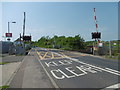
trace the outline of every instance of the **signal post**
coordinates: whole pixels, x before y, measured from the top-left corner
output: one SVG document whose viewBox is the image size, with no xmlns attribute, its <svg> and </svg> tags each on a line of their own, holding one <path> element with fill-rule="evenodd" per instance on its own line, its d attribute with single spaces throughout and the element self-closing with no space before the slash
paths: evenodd
<svg viewBox="0 0 120 90">
<path fill-rule="evenodd" d="M 96 28 L 96 32 L 92 32 L 91 35 L 92 33 L 92 39 L 95 39 L 95 42 L 93 42 L 93 55 L 94 55 L 96 50 L 98 49 L 96 48 L 100 42 L 101 36 L 101 32 L 98 32 L 98 27 L 96 15 L 96 8 L 94 8 L 94 20 Z"/>
</svg>

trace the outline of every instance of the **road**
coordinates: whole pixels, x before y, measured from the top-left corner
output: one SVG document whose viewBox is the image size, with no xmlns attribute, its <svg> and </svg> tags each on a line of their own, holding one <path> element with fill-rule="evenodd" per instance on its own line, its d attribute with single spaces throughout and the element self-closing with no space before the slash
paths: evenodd
<svg viewBox="0 0 120 90">
<path fill-rule="evenodd" d="M 25 56 L 19 56 L 11 55 L 7 55 L 9 56 L 2 57 L 2 61 L 0 61 L 1 62 L 10 62 L 8 63 L 17 62 L 21 62 Z"/>
<path fill-rule="evenodd" d="M 43 69 L 46 74 L 50 81 L 53 85 L 54 87 L 58 88 L 97 88 L 101 89 L 108 88 L 118 88 L 120 82 L 119 78 L 120 74 L 120 72 L 118 68 L 118 61 L 113 60 L 109 60 L 101 58 L 90 56 L 89 55 L 76 52 L 72 52 L 68 51 L 51 49 L 40 48 L 36 48 L 31 50 L 31 52 L 34 52 L 34 54 L 38 54 L 36 56 L 38 59 L 39 60 L 34 62 L 38 63 L 40 63 L 36 66 L 41 65 Z M 14 88 L 14 85 L 16 81 L 17 75 L 16 75 L 11 84 Z M 36 81 L 34 82 L 39 82 L 39 79 L 35 79 Z M 37 73 L 39 77 L 39 75 L 41 73 Z M 35 68 L 31 70 L 34 71 Z M 25 84 L 23 81 L 22 82 Z M 29 78 L 29 75 L 28 76 Z"/>
<path fill-rule="evenodd" d="M 42 48 L 43 49 L 37 48 L 37 50 L 36 50 L 39 56 L 41 62 L 43 66 L 58 86 L 58 87 L 63 88 L 105 88 L 111 86 L 112 86 L 119 83 L 118 78 L 120 76 L 120 72 L 118 70 L 118 62 L 114 60 L 108 60 L 100 58 L 93 57 L 85 54 L 82 54 L 73 52 L 58 50 L 49 50 Z"/>
</svg>

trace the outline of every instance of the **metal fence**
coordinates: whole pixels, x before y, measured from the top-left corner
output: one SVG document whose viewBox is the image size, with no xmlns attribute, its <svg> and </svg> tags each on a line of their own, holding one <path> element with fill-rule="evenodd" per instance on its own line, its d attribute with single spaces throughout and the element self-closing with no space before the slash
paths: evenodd
<svg viewBox="0 0 120 90">
<path fill-rule="evenodd" d="M 0 54 L 4 54 L 9 52 L 9 48 L 12 43 L 13 42 L 10 42 L 0 41 Z"/>
<path fill-rule="evenodd" d="M 17 55 L 21 55 L 26 53 L 26 51 L 24 47 L 23 48 L 23 43 L 18 43 L 20 42 L 16 43 L 18 42 L 10 42 L 0 41 L 0 54 L 6 54 L 7 53 L 11 55 L 13 54 Z"/>
</svg>

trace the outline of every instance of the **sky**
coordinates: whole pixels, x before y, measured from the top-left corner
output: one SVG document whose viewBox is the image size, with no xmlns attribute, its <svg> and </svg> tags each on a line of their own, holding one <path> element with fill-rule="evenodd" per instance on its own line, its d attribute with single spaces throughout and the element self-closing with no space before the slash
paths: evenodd
<svg viewBox="0 0 120 90">
<path fill-rule="evenodd" d="M 81 37 L 85 39 L 85 41 L 91 41 L 93 40 L 91 34 L 92 32 L 96 32 L 96 29 L 94 21 L 94 17 L 93 8 L 96 8 L 96 13 L 98 24 L 98 31 L 102 33 L 102 35 L 101 40 L 105 41 L 110 40 L 117 40 L 118 38 L 118 2 L 2 2 L 2 5 L 0 2 L 0 7 L 2 7 L 2 12 L 0 12 L 2 16 L 2 23 L 0 23 L 1 26 L 0 27 L 2 27 L 2 33 L 0 33 L 1 36 L 5 36 L 5 32 L 6 34 L 8 31 L 8 22 L 12 22 L 14 21 L 17 23 L 10 23 L 10 32 L 13 34 L 12 41 L 16 40 L 19 36 L 19 34 L 23 32 L 22 30 L 23 26 L 23 13 L 26 12 L 26 28 L 25 35 L 32 35 L 32 39 L 33 41 L 37 41 L 40 37 L 44 36 L 48 36 L 53 37 L 54 35 L 63 36 L 63 35 L 67 37 L 70 36 L 74 36 L 80 34 Z M 6 38 L 0 37 L 0 40 L 4 40 Z"/>
</svg>

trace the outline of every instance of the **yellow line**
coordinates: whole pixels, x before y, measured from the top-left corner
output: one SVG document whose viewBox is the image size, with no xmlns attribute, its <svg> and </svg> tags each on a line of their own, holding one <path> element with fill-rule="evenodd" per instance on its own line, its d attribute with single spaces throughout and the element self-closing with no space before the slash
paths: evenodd
<svg viewBox="0 0 120 90">
<path fill-rule="evenodd" d="M 46 56 L 44 57 L 47 58 L 51 58 L 52 56 L 51 57 L 51 52 L 48 52 Z"/>
<path fill-rule="evenodd" d="M 51 52 L 52 56 L 52 60 L 54 57 L 54 56 L 53 52 Z"/>
<path fill-rule="evenodd" d="M 63 59 L 61 58 L 63 57 L 55 57 L 55 58 L 52 59 Z M 51 58 L 44 58 L 46 59 L 41 59 L 44 60 L 50 60 Z"/>
<path fill-rule="evenodd" d="M 68 55 L 63 54 L 65 53 L 59 52 L 61 53 L 63 58 L 66 56 Z"/>
<path fill-rule="evenodd" d="M 62 57 L 68 56 L 61 52 L 60 52 L 62 55 Z M 70 57 L 80 57 L 78 56 L 69 56 Z M 79 55 L 82 56 L 87 56 L 83 54 L 84 55 Z"/>
<path fill-rule="evenodd" d="M 61 59 L 65 57 L 63 57 L 56 57 L 53 59 Z"/>
<path fill-rule="evenodd" d="M 87 56 L 83 54 L 82 54 L 81 56 Z"/>
<path fill-rule="evenodd" d="M 47 51 L 43 57 L 43 59 L 44 59 L 48 52 Z"/>
<path fill-rule="evenodd" d="M 79 56 L 68 56 L 71 57 L 81 57 Z"/>
<path fill-rule="evenodd" d="M 41 60 L 42 59 L 44 58 L 40 55 L 40 52 L 37 52 L 37 53 Z"/>
</svg>

